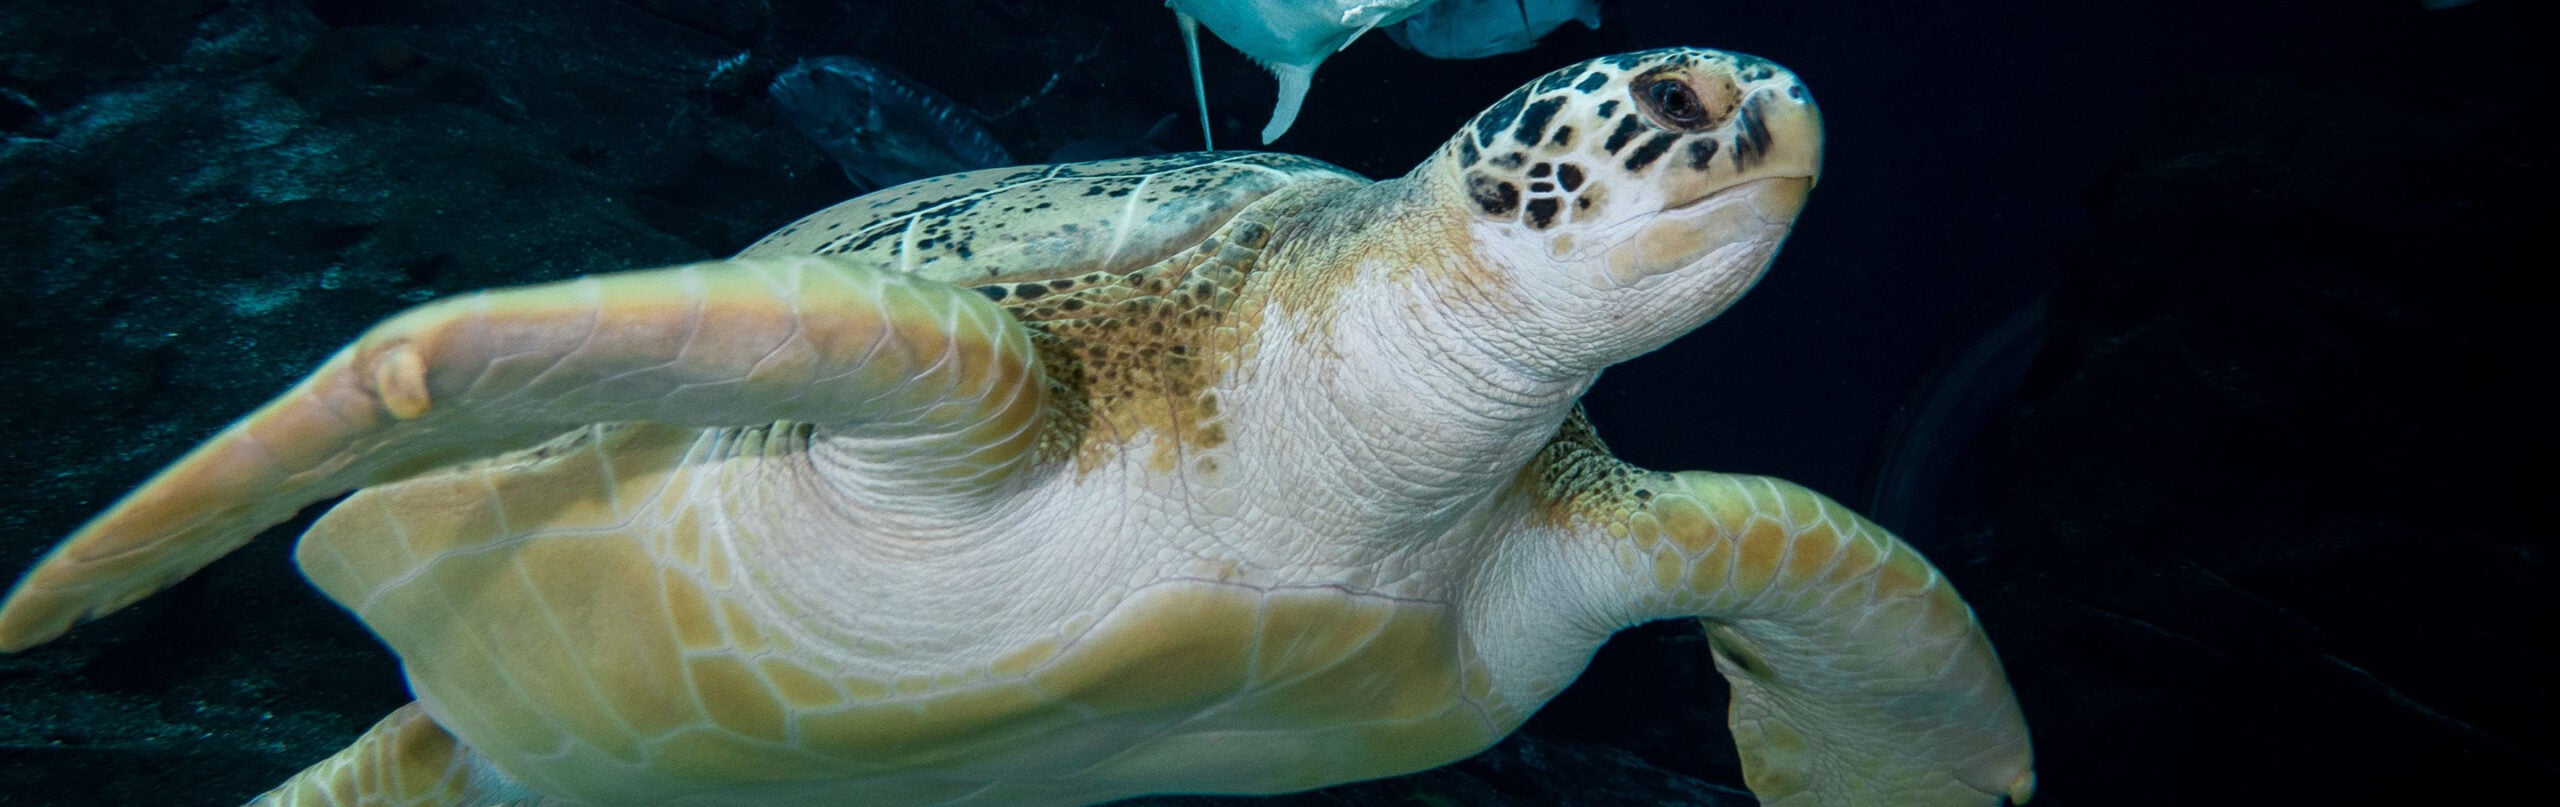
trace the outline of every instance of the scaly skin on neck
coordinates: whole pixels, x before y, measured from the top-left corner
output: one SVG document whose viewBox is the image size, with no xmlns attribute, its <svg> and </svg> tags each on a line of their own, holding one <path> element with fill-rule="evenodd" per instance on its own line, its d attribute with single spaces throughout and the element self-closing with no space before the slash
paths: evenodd
<svg viewBox="0 0 2560 807">
<path fill-rule="evenodd" d="M 1257 275 L 1242 304 L 1259 307 L 1258 325 L 1231 378 L 1240 404 L 1268 406 L 1243 418 L 1293 438 L 1273 441 L 1256 465 L 1300 477 L 1271 490 L 1283 498 L 1301 489 L 1360 499 L 1306 503 L 1293 517 L 1333 523 L 1351 535 L 1394 524 L 1395 540 L 1421 540 L 1440 534 L 1482 503 L 1543 445 L 1599 370 L 1560 363 L 1526 348 L 1500 318 L 1523 306 L 1518 282 L 1476 255 L 1447 249 L 1468 236 L 1466 217 L 1437 173 L 1425 171 L 1339 193 L 1275 233 L 1264 258 L 1296 267 L 1327 267 L 1322 275 Z"/>
</svg>

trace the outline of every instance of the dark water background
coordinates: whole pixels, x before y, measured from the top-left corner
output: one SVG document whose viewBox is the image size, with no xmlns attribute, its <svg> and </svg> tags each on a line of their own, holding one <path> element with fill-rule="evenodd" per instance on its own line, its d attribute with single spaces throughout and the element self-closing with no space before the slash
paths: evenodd
<svg viewBox="0 0 2560 807">
<path fill-rule="evenodd" d="M 1638 464 L 1780 474 L 1878 512 L 1937 560 L 1982 613 L 2037 734 L 2044 804 L 2441 803 L 2546 789 L 2555 774 L 2552 405 L 2530 388 L 2551 370 L 2550 306 L 2526 290 L 2549 268 L 2551 161 L 2549 27 L 2521 0 L 2426 13 L 2415 0 L 1975 2 L 1612 0 L 1600 31 L 1569 26 L 1533 52 L 1474 62 L 1431 62 L 1370 37 L 1326 64 L 1294 129 L 1275 145 L 1379 177 L 1401 174 L 1483 105 L 1539 73 L 1591 55 L 1667 45 L 1717 46 L 1776 59 L 1809 81 L 1830 125 L 1827 174 L 1771 278 L 1718 323 L 1609 373 L 1588 401 L 1603 436 Z M 716 256 L 849 191 L 837 169 L 773 115 L 763 83 L 800 56 L 849 52 L 889 64 L 976 109 L 1017 155 L 1088 137 L 1127 137 L 1192 104 L 1170 15 L 1148 0 L 1057 2 L 46 2 L 0 1 L 0 475 L 0 569 L 15 571 L 147 473 L 280 387 L 377 317 L 444 293 Z M 285 555 L 296 523 L 130 611 L 0 664 L 0 804 L 234 804 L 333 749 L 405 698 L 388 656 L 292 574 Z M 1284 799 L 1297 804 L 1743 804 L 1704 642 L 1674 625 L 1622 634 L 1576 687 L 1494 752 L 1442 771 Z M 1272 82 L 1229 49 L 1204 46 L 1221 144 L 1248 144 L 1270 108 Z M 1932 480 L 1900 501 L 1869 500 L 1890 467 Z"/>
</svg>

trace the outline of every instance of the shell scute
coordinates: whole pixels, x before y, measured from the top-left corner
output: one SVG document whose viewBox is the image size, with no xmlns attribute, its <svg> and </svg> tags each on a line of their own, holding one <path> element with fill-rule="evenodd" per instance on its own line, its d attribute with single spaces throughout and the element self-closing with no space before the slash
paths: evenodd
<svg viewBox="0 0 2560 807">
<path fill-rule="evenodd" d="M 971 172 L 924 180 L 854 199 L 811 214 L 748 247 L 740 256 L 833 255 L 962 285 L 1015 284 L 1065 279 L 1096 270 L 1125 272 L 1154 264 L 1195 245 L 1256 202 L 1284 188 L 1308 181 L 1367 181 L 1347 171 L 1310 158 L 1264 153 L 1210 152 Z"/>
</svg>

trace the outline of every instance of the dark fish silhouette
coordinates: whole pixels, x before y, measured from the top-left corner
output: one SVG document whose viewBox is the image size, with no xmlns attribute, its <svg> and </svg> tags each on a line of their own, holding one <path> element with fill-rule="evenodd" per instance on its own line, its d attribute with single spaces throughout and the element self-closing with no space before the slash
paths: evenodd
<svg viewBox="0 0 2560 807">
<path fill-rule="evenodd" d="M 1014 164 L 1014 159 L 969 110 L 938 92 L 876 63 L 850 56 L 822 56 L 804 60 L 777 75 L 767 91 L 793 125 L 831 156 L 854 184 L 865 189 L 882 188 L 930 176 Z"/>
</svg>

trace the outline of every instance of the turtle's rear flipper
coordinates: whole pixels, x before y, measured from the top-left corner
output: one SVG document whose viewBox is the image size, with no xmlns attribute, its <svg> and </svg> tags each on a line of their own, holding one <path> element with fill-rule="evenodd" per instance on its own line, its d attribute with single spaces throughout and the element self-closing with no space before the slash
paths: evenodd
<svg viewBox="0 0 2560 807">
<path fill-rule="evenodd" d="M 285 783 L 251 801 L 249 807 L 467 807 L 479 805 L 534 804 L 531 794 L 496 771 L 439 725 L 414 702 L 392 712 L 346 748 L 297 774 Z"/>
<path fill-rule="evenodd" d="M 900 454 L 878 460 L 938 494 L 966 494 L 1000 479 L 1028 455 L 1046 391 L 1025 329 L 980 293 L 886 269 L 818 258 L 757 258 L 611 275 L 459 297 L 414 308 L 373 328 L 300 384 L 200 446 L 75 533 L 21 580 L 0 610 L 0 652 L 21 650 L 55 637 L 79 621 L 119 609 L 201 568 L 312 503 L 352 490 L 467 460 L 527 448 L 582 425 L 643 420 L 692 427 L 750 426 L 795 420 L 888 439 Z"/>
</svg>

